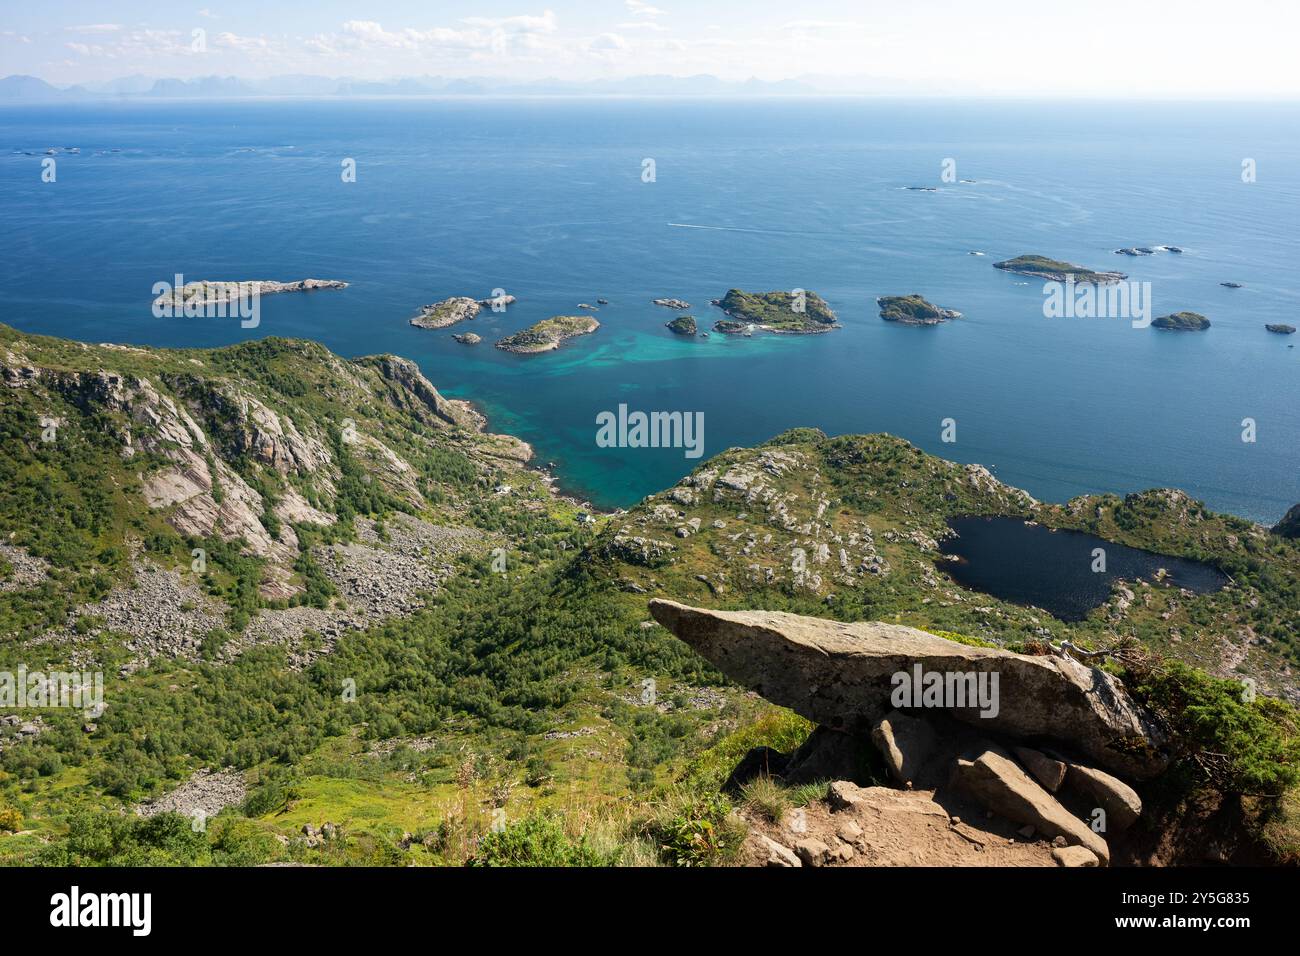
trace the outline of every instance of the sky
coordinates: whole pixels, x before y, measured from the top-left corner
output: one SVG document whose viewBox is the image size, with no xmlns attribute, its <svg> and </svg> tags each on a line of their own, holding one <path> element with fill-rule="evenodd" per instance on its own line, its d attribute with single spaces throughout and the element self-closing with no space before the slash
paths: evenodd
<svg viewBox="0 0 1300 956">
<path fill-rule="evenodd" d="M 58 85 L 100 82 L 133 74 L 187 78 L 219 74 L 255 78 L 292 73 L 377 79 L 405 76 L 488 77 L 523 81 L 546 78 L 587 80 L 653 74 L 684 76 L 705 73 L 731 80 L 777 80 L 816 75 L 829 84 L 868 91 L 933 93 L 943 95 L 1067 95 L 1267 98 L 1300 96 L 1300 72 L 1294 48 L 1300 29 L 1299 0 L 1257 0 L 1236 4 L 1213 0 L 1040 0 L 1030 5 L 990 4 L 959 0 L 501 0 L 317 0 L 313 3 L 254 0 L 52 0 L 24 3 L 6 0 L 0 18 L 0 74 L 31 74 Z"/>
</svg>

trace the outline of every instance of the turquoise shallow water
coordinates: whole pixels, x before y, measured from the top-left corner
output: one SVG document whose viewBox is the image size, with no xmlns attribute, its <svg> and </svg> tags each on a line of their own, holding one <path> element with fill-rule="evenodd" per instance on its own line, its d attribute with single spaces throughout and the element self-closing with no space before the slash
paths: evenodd
<svg viewBox="0 0 1300 956">
<path fill-rule="evenodd" d="M 603 506 L 625 505 L 670 484 L 696 464 L 677 449 L 609 449 L 596 446 L 596 413 L 617 408 L 704 412 L 706 456 L 804 424 L 834 433 L 892 431 L 945 458 L 989 464 L 1000 477 L 1043 498 L 1180 486 L 1216 508 L 1271 522 L 1300 498 L 1300 348 L 1262 328 L 1267 321 L 1295 324 L 1300 310 L 1300 109 L 1296 105 L 943 103 L 880 101 L 477 101 L 245 102 L 0 109 L 0 320 L 26 330 L 97 341 L 205 347 L 268 334 L 313 337 L 346 356 L 389 350 L 413 358 L 444 392 L 478 402 L 497 429 L 521 435 L 557 466 L 562 483 Z M 1041 286 L 991 269 L 993 260 L 1035 251 L 1151 281 L 1156 314 L 1193 308 L 1214 322 L 1204 335 L 1133 329 L 1126 320 L 1044 319 Z M 649 303 L 654 296 L 685 297 L 706 328 L 716 316 L 706 303 L 731 288 L 817 290 L 838 312 L 845 328 L 822 336 L 683 340 L 662 327 L 673 314 Z M 233 320 L 154 319 L 149 289 L 178 271 L 190 279 L 341 277 L 349 290 L 266 298 L 260 328 L 245 331 Z M 406 323 L 419 305 L 453 294 L 489 295 L 498 286 L 520 297 L 515 308 L 465 325 L 486 340 L 472 349 Z M 601 330 L 544 356 L 511 356 L 489 347 L 493 339 L 602 296 Z M 874 297 L 916 291 L 966 317 L 938 328 L 901 328 L 878 320 Z M 58 182 L 40 183 L 40 154 L 49 146 L 78 146 L 81 153 L 58 155 Z M 1186 252 L 1134 259 L 1111 254 L 1118 246 L 1177 244 Z M 964 183 L 940 183 L 941 162 L 951 156 Z M 340 182 L 340 162 L 356 159 L 357 183 Z M 940 441 L 942 419 L 957 420 L 957 443 Z M 1258 182 L 1241 183 L 1241 160 L 1256 160 Z M 1259 440 L 1243 444 L 1241 421 L 1256 419 Z M 643 158 L 656 159 L 656 182 L 641 182 Z"/>
</svg>

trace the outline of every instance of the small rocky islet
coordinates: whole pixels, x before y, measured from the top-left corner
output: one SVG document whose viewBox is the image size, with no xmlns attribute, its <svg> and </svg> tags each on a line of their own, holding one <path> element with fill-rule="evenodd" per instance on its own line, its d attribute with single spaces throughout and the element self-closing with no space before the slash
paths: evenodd
<svg viewBox="0 0 1300 956">
<path fill-rule="evenodd" d="M 1160 246 L 1125 247 L 1114 250 L 1114 254 L 1131 256 L 1133 257 L 1154 255 L 1162 251 L 1176 254 L 1180 254 L 1184 251 L 1181 247 L 1169 245 L 1158 245 Z"/>
<path fill-rule="evenodd" d="M 1152 328 L 1171 331 L 1204 331 L 1211 326 L 1210 320 L 1205 316 L 1195 312 L 1187 311 L 1182 311 L 1155 318 L 1151 323 Z"/>
<path fill-rule="evenodd" d="M 590 315 L 574 316 L 556 316 L 540 321 L 525 329 L 501 339 L 495 343 L 495 347 L 504 351 L 520 354 L 533 354 L 557 349 L 567 339 L 593 333 L 600 327 L 600 322 Z"/>
<path fill-rule="evenodd" d="M 441 329 L 475 318 L 483 308 L 491 308 L 495 305 L 506 306 L 515 303 L 516 299 L 513 295 L 504 295 L 495 299 L 491 298 L 478 300 L 464 296 L 455 296 L 421 307 L 419 314 L 409 321 L 412 326 L 427 329 Z"/>
<path fill-rule="evenodd" d="M 880 310 L 880 316 L 883 320 L 906 325 L 931 326 L 961 317 L 963 313 L 934 305 L 919 294 L 914 293 L 909 295 L 880 297 L 876 300 Z"/>
<path fill-rule="evenodd" d="M 993 267 L 1003 271 L 1054 281 L 1064 282 L 1070 280 L 1079 283 L 1103 284 L 1119 282 L 1129 278 L 1126 273 L 1111 271 L 1099 271 L 1035 254 L 1027 254 L 993 263 Z"/>
<path fill-rule="evenodd" d="M 1275 324 L 1266 324 L 1265 327 L 1268 332 L 1284 335 L 1288 335 L 1296 333 L 1296 327 L 1292 325 L 1277 323 Z"/>
<path fill-rule="evenodd" d="M 782 334 L 816 334 L 840 327 L 837 315 L 817 293 L 775 291 L 756 294 L 732 287 L 722 298 L 710 301 L 728 316 L 715 322 L 712 330 L 721 334 L 750 336 L 757 329 Z M 530 353 L 553 350 L 565 339 L 594 332 L 600 324 L 589 316 L 555 316 L 498 341 L 495 346 L 507 352 Z M 1123 282 L 1129 275 L 1115 271 L 1101 271 L 1036 254 L 1025 254 L 991 264 L 999 270 L 1054 281 L 1099 284 Z M 931 326 L 962 317 L 962 312 L 936 305 L 917 293 L 877 297 L 881 319 L 904 325 Z M 491 300 L 454 296 L 424 307 L 409 323 L 421 328 L 444 328 L 475 317 L 485 307 L 516 302 L 514 295 Z M 1151 327 L 1169 331 L 1204 331 L 1211 326 L 1210 320 L 1197 312 L 1182 311 L 1153 319 Z M 345 287 L 348 283 L 310 279 L 292 283 L 260 282 L 263 293 Z M 664 324 L 672 333 L 686 337 L 707 337 L 693 315 L 682 315 Z M 189 283 L 177 300 L 200 294 L 213 296 L 243 283 Z M 1138 256 L 1184 252 L 1178 245 L 1116 248 L 1115 254 Z M 690 310 L 690 302 L 673 296 L 652 299 L 652 304 L 677 311 Z M 1272 334 L 1293 335 L 1296 327 L 1275 322 L 1264 326 Z M 464 345 L 478 344 L 482 337 L 469 333 L 452 337 Z M 599 297 L 596 304 L 578 303 L 578 308 L 594 313 L 609 300 Z M 1222 282 L 1225 288 L 1242 288 L 1238 282 Z"/>
</svg>

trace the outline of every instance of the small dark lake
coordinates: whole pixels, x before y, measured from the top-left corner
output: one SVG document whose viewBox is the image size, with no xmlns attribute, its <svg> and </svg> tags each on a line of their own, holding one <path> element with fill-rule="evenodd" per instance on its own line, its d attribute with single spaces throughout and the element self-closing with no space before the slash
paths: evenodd
<svg viewBox="0 0 1300 956">
<path fill-rule="evenodd" d="M 1109 598 L 1114 579 L 1133 581 L 1142 579 L 1155 583 L 1159 568 L 1167 572 L 1160 583 L 1187 589 L 1199 594 L 1217 591 L 1228 583 L 1227 576 L 1212 566 L 1200 562 L 1152 553 L 1118 544 L 1084 532 L 1050 529 L 1012 517 L 961 517 L 947 522 L 957 536 L 941 543 L 942 550 L 957 560 L 940 560 L 937 565 L 961 585 L 1013 603 L 1039 607 L 1065 621 L 1080 621 Z M 1093 571 L 1095 548 L 1105 549 L 1105 571 Z"/>
</svg>

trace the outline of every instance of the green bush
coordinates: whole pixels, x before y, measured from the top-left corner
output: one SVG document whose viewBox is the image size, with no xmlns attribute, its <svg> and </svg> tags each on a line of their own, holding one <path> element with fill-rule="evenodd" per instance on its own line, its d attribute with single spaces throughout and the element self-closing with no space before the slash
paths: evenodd
<svg viewBox="0 0 1300 956">
<path fill-rule="evenodd" d="M 481 838 L 476 854 L 467 862 L 469 866 L 562 867 L 585 867 L 606 865 L 609 861 L 605 860 L 588 845 L 585 838 L 575 842 L 566 834 L 560 821 L 551 815 L 535 814 Z"/>
<path fill-rule="evenodd" d="M 207 835 L 194 830 L 190 820 L 176 813 L 166 813 L 146 818 L 118 815 L 102 811 L 82 811 L 71 816 L 67 840 L 47 846 L 37 857 L 38 864 L 56 866 L 182 866 L 210 864 L 212 860 Z"/>
<path fill-rule="evenodd" d="M 1261 696 L 1247 701 L 1242 682 L 1217 678 L 1177 661 L 1169 661 L 1131 678 L 1136 694 L 1169 728 L 1175 757 L 1194 766 L 1202 777 L 1222 791 L 1257 796 L 1280 796 L 1300 781 L 1300 736 L 1296 710 L 1282 701 Z"/>
<path fill-rule="evenodd" d="M 733 856 L 744 837 L 744 825 L 731 814 L 732 807 L 726 797 L 718 792 L 698 795 L 678 795 L 671 797 L 660 815 L 652 825 L 652 833 L 666 862 L 678 866 L 705 866 L 718 864 Z"/>
</svg>

